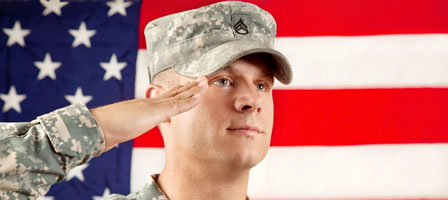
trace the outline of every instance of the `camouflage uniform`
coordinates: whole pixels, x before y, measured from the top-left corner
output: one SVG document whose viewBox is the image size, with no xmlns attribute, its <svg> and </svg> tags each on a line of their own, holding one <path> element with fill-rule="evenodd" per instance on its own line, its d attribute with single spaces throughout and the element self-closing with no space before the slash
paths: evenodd
<svg viewBox="0 0 448 200">
<path fill-rule="evenodd" d="M 162 191 L 162 190 L 156 181 L 159 175 L 160 174 L 153 174 L 155 175 L 151 175 L 151 176 L 145 184 L 144 186 L 139 192 L 133 193 L 127 196 L 120 195 L 118 194 L 114 194 L 108 197 L 107 199 L 114 200 L 122 200 L 126 199 L 126 200 L 130 199 L 135 200 L 142 200 L 146 199 L 151 200 L 168 200 L 168 198 Z"/>
<path fill-rule="evenodd" d="M 54 183 L 62 180 L 71 169 L 90 160 L 93 157 L 100 155 L 104 148 L 104 138 L 100 128 L 86 107 L 81 105 L 75 105 L 69 106 L 39 117 L 35 120 L 25 123 L 0 123 L 0 199 L 27 199 L 31 197 L 36 197 L 45 194 Z"/>
<path fill-rule="evenodd" d="M 103 133 L 96 121 L 85 106 L 79 104 L 75 104 L 41 116 L 31 122 L 17 123 L 0 123 L 0 199 L 4 200 L 15 199 L 34 199 L 39 196 L 44 195 L 49 189 L 51 185 L 63 179 L 71 169 L 88 161 L 92 158 L 100 155 L 103 150 L 105 145 Z M 156 182 L 157 175 L 153 175 L 148 181 L 141 192 L 126 196 L 116 195 L 111 195 L 109 199 L 168 199 L 161 191 Z"/>
</svg>

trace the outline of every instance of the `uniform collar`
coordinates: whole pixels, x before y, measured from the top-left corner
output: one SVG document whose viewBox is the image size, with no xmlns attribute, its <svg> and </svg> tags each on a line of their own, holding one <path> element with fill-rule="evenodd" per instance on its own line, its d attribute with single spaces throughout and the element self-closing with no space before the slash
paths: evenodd
<svg viewBox="0 0 448 200">
<path fill-rule="evenodd" d="M 147 181 L 143 188 L 141 189 L 137 197 L 137 200 L 144 200 L 148 199 L 155 200 L 169 200 L 167 196 L 156 182 L 158 177 L 159 177 L 159 174 L 154 174 L 150 176 Z"/>
<path fill-rule="evenodd" d="M 163 192 L 162 188 L 158 185 L 157 180 L 160 174 L 154 174 L 149 177 L 147 182 L 140 192 L 138 196 L 137 195 L 137 200 L 153 199 L 156 200 L 169 200 L 168 196 Z M 249 200 L 249 198 L 250 197 L 246 196 L 246 200 Z"/>
</svg>

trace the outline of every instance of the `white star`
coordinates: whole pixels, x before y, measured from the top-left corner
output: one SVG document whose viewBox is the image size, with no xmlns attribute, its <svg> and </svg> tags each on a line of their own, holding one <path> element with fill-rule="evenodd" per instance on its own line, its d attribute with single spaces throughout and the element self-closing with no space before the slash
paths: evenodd
<svg viewBox="0 0 448 200">
<path fill-rule="evenodd" d="M 7 95 L 5 94 L 0 94 L 0 97 L 5 103 L 3 107 L 3 112 L 5 113 L 12 108 L 15 110 L 17 111 L 15 112 L 21 113 L 21 108 L 20 103 L 24 100 L 26 99 L 26 95 L 18 95 L 16 91 L 15 86 L 11 86 Z"/>
<path fill-rule="evenodd" d="M 130 2 L 124 2 L 124 0 L 116 0 L 113 2 L 107 2 L 106 4 L 110 7 L 108 13 L 108 15 L 109 17 L 117 13 L 121 14 L 122 16 L 126 16 L 126 8 L 130 6 L 131 6 L 132 3 Z"/>
<path fill-rule="evenodd" d="M 80 25 L 78 30 L 74 29 L 70 29 L 69 32 L 74 38 L 72 45 L 73 48 L 79 46 L 80 44 L 84 44 L 85 46 L 89 48 L 91 47 L 90 38 L 94 35 L 96 34 L 96 30 L 87 30 L 86 24 L 83 20 Z"/>
<path fill-rule="evenodd" d="M 34 62 L 34 65 L 40 70 L 38 76 L 38 80 L 40 80 L 48 76 L 52 79 L 55 80 L 56 78 L 55 70 L 61 66 L 61 62 L 53 62 L 49 53 L 46 53 L 44 60 L 41 62 L 38 61 Z"/>
<path fill-rule="evenodd" d="M 104 192 L 102 196 L 93 196 L 93 200 L 103 200 L 107 199 L 108 196 L 110 196 L 110 192 L 109 188 L 106 187 Z"/>
<path fill-rule="evenodd" d="M 75 95 L 65 95 L 66 100 L 73 104 L 79 103 L 85 105 L 90 101 L 91 101 L 93 97 L 91 96 L 84 96 L 82 91 L 81 87 L 78 87 L 75 93 Z"/>
<path fill-rule="evenodd" d="M 104 70 L 106 70 L 103 80 L 106 81 L 110 79 L 111 77 L 115 77 L 116 79 L 121 80 L 122 79 L 120 71 L 127 66 L 127 63 L 125 62 L 118 62 L 116 54 L 113 54 L 111 57 L 110 61 L 108 63 L 106 62 L 101 62 L 100 65 Z"/>
<path fill-rule="evenodd" d="M 18 43 L 20 46 L 25 47 L 25 44 L 24 37 L 31 33 L 30 29 L 22 29 L 19 21 L 16 21 L 12 29 L 5 28 L 3 29 L 4 33 L 8 35 L 9 39 L 8 37 L 7 46 L 9 47 L 16 43 Z"/>
<path fill-rule="evenodd" d="M 45 7 L 45 9 L 42 14 L 45 16 L 53 12 L 57 15 L 60 16 L 61 14 L 61 8 L 69 3 L 67 2 L 62 2 L 59 0 L 40 0 L 41 4 Z"/>
<path fill-rule="evenodd" d="M 79 179 L 80 181 L 84 182 L 85 179 L 84 178 L 83 171 L 88 167 L 88 163 L 84 163 L 86 164 L 83 164 L 74 168 L 67 174 L 66 181 L 68 181 L 75 177 Z"/>
<path fill-rule="evenodd" d="M 40 196 L 42 197 L 38 197 L 37 200 L 54 200 L 54 197 L 50 196 Z"/>
</svg>

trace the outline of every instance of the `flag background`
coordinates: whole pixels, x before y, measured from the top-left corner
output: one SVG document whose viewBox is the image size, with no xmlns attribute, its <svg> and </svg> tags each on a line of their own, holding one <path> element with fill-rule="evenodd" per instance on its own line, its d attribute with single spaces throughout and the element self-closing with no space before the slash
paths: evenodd
<svg viewBox="0 0 448 200">
<path fill-rule="evenodd" d="M 393 0 L 337 0 L 315 0 L 285 1 L 261 0 L 251 2 L 270 12 L 278 22 L 276 48 L 288 57 L 293 67 L 294 81 L 288 86 L 277 84 L 274 91 L 275 119 L 271 148 L 266 159 L 251 171 L 248 195 L 255 199 L 421 199 L 439 199 L 448 198 L 448 106 L 448 11 L 448 2 L 441 0 Z M 33 4 L 34 12 L 22 12 L 24 5 L 11 3 L 0 5 L 1 28 L 11 28 L 18 18 L 24 28 L 31 28 L 31 34 L 25 38 L 26 47 L 18 45 L 7 46 L 8 35 L 0 33 L 1 55 L 0 94 L 7 94 L 13 84 L 19 94 L 27 94 L 27 98 L 21 103 L 22 113 L 10 109 L 1 116 L 1 121 L 28 121 L 41 114 L 69 104 L 63 95 L 73 95 L 78 87 L 93 98 L 86 106 L 93 107 L 136 97 L 142 97 L 148 83 L 143 28 L 151 19 L 216 2 L 207 0 L 191 1 L 172 1 L 135 1 L 126 9 L 127 15 L 107 16 L 108 8 L 104 2 L 73 2 L 62 8 L 61 16 L 54 14 L 42 16 L 43 6 L 38 3 Z M 48 196 L 63 197 L 69 195 L 75 199 L 87 199 L 105 194 L 107 188 L 112 193 L 125 193 L 138 190 L 151 173 L 159 173 L 163 165 L 163 142 L 156 128 L 148 133 L 89 162 L 88 166 L 71 179 L 53 187 Z M 39 70 L 33 65 L 33 61 L 42 61 L 46 51 L 54 52 L 53 60 L 62 61 L 62 65 L 56 72 L 56 81 L 49 78 L 36 80 Z M 81 46 L 72 47 L 73 38 L 66 29 L 77 29 L 81 21 L 85 21 L 88 29 L 97 29 L 97 35 L 91 38 L 92 47 Z M 128 65 L 121 71 L 122 81 L 115 78 L 104 80 L 104 71 L 98 63 L 108 61 L 115 52 L 119 62 L 125 61 Z M 50 92 L 57 99 L 61 99 L 59 103 L 49 102 Z M 63 37 L 52 43 L 52 34 Z M 48 23 L 45 29 L 37 22 Z M 43 29 L 41 34 L 36 34 L 39 27 Z M 81 64 L 80 60 L 93 61 Z M 99 161 L 108 157 L 112 160 Z"/>
</svg>

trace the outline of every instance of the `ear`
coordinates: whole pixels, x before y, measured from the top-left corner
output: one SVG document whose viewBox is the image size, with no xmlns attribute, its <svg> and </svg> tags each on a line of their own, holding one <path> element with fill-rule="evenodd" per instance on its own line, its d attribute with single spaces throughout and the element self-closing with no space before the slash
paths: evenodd
<svg viewBox="0 0 448 200">
<path fill-rule="evenodd" d="M 150 84 L 146 90 L 145 97 L 146 98 L 153 98 L 162 93 L 165 92 L 165 88 L 160 85 L 154 84 Z M 169 119 L 160 124 L 162 124 L 166 122 L 168 123 L 171 122 L 171 119 Z"/>
<path fill-rule="evenodd" d="M 160 85 L 154 84 L 150 84 L 146 90 L 145 97 L 146 98 L 152 98 L 164 92 L 166 90 Z"/>
</svg>

